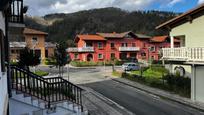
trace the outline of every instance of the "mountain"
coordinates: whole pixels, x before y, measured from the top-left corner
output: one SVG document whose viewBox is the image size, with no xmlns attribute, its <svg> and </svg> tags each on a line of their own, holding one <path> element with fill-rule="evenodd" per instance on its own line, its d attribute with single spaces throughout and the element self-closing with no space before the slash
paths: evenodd
<svg viewBox="0 0 204 115">
<path fill-rule="evenodd" d="M 63 14 L 65 13 L 57 14 L 52 14 L 46 15 L 43 17 L 32 17 L 26 16 L 25 21 L 26 26 L 32 28 L 41 30 L 49 33 L 49 35 L 47 39 L 47 41 L 52 41 L 56 42 L 63 41 L 68 41 L 72 46 L 73 44 L 73 40 L 76 34 L 94 34 L 97 32 L 121 32 L 130 31 L 130 30 L 136 33 L 145 34 L 152 36 L 157 35 L 162 35 L 167 34 L 167 32 L 162 30 L 155 30 L 155 27 L 163 22 L 164 22 L 178 15 L 178 14 L 172 12 L 154 11 L 136 11 L 130 12 L 122 10 L 118 8 L 114 8 L 110 7 L 112 8 L 105 8 L 89 10 L 81 11 L 75 13 Z"/>
</svg>

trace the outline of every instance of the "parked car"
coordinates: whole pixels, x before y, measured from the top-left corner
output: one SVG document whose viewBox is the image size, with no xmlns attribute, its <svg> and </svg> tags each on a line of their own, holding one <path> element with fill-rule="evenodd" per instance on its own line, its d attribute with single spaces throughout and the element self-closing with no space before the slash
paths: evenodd
<svg viewBox="0 0 204 115">
<path fill-rule="evenodd" d="M 125 71 L 139 70 L 140 68 L 140 67 L 139 63 L 125 63 L 122 65 L 122 69 Z"/>
</svg>

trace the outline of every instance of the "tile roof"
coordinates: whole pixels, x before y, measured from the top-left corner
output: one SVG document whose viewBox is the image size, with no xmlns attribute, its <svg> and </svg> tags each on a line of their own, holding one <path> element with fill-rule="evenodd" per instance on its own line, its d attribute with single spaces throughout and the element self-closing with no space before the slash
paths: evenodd
<svg viewBox="0 0 204 115">
<path fill-rule="evenodd" d="M 180 15 L 164 23 L 163 23 L 156 27 L 156 29 L 159 29 L 164 27 L 168 25 L 174 24 L 184 19 L 187 19 L 189 15 L 195 14 L 199 12 L 204 10 L 204 3 L 195 8 L 188 11 L 187 12 Z"/>
<path fill-rule="evenodd" d="M 153 37 L 151 40 L 150 38 L 150 42 L 158 42 L 159 43 L 164 42 L 170 37 L 168 36 L 157 36 Z M 181 41 L 176 38 L 174 38 L 174 42 L 179 42 Z"/>
<path fill-rule="evenodd" d="M 131 31 L 126 31 L 128 32 L 118 33 L 115 32 L 111 33 L 95 33 L 106 38 L 124 38 L 126 35 L 131 33 L 133 36 L 137 36 Z"/>
<path fill-rule="evenodd" d="M 37 30 L 28 28 L 25 28 L 23 33 L 26 34 L 37 34 L 44 35 L 48 35 L 48 33 Z"/>
<path fill-rule="evenodd" d="M 134 34 L 139 38 L 151 38 L 153 37 L 149 36 L 142 34 Z"/>
<path fill-rule="evenodd" d="M 107 40 L 103 37 L 98 35 L 77 35 L 76 39 L 77 38 L 79 38 L 85 40 L 91 40 L 102 41 Z"/>
<path fill-rule="evenodd" d="M 27 42 L 9 42 L 11 48 L 25 48 L 27 44 L 25 43 Z"/>
</svg>

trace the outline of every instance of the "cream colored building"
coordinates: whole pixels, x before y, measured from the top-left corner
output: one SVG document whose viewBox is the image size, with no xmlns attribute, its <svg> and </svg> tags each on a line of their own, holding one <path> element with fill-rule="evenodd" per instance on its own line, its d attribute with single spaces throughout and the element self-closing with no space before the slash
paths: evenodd
<svg viewBox="0 0 204 115">
<path fill-rule="evenodd" d="M 157 29 L 164 29 L 169 31 L 169 35 L 171 36 L 171 48 L 164 48 L 163 51 L 163 55 L 162 60 L 167 60 L 171 62 L 170 67 L 171 72 L 175 72 L 176 68 L 180 68 L 180 71 L 182 75 L 187 76 L 191 78 L 191 98 L 193 101 L 204 102 L 204 89 L 203 91 L 204 85 L 204 27 L 204 4 L 201 5 L 183 14 L 158 26 Z M 174 48 L 174 43 L 173 39 L 174 37 L 179 38 L 181 42 L 180 44 L 181 48 Z"/>
</svg>

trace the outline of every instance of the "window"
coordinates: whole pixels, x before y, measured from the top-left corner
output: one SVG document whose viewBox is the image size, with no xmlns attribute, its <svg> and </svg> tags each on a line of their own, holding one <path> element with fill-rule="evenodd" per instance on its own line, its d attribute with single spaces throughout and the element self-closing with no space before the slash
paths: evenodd
<svg viewBox="0 0 204 115">
<path fill-rule="evenodd" d="M 94 45 L 90 42 L 87 42 L 86 45 L 86 47 L 92 47 Z"/>
<path fill-rule="evenodd" d="M 146 46 L 146 44 L 144 42 L 143 45 L 144 49 Z"/>
<path fill-rule="evenodd" d="M 111 53 L 111 59 L 114 59 L 115 57 L 115 53 Z"/>
<path fill-rule="evenodd" d="M 98 54 L 98 59 L 103 59 L 103 54 Z"/>
<path fill-rule="evenodd" d="M 11 53 L 14 54 L 15 52 L 15 50 L 11 50 Z"/>
<path fill-rule="evenodd" d="M 111 48 L 114 48 L 115 46 L 115 44 L 113 43 L 111 43 Z"/>
<path fill-rule="evenodd" d="M 103 46 L 102 42 L 98 42 L 98 47 L 99 49 L 103 48 Z"/>
<path fill-rule="evenodd" d="M 156 50 L 155 46 L 151 46 L 150 48 L 150 52 L 151 50 L 152 52 Z"/>
<path fill-rule="evenodd" d="M 74 55 L 74 59 L 78 59 L 78 53 L 75 53 Z"/>
<path fill-rule="evenodd" d="M 37 42 L 37 37 L 33 37 L 32 40 L 33 42 Z"/>
<path fill-rule="evenodd" d="M 142 52 L 144 53 L 141 53 L 141 56 L 146 56 L 146 53 Z"/>
<path fill-rule="evenodd" d="M 122 47 L 127 47 L 129 45 L 126 43 L 122 43 Z"/>
<path fill-rule="evenodd" d="M 136 44 L 134 43 L 132 43 L 132 47 L 136 47 Z"/>
</svg>

